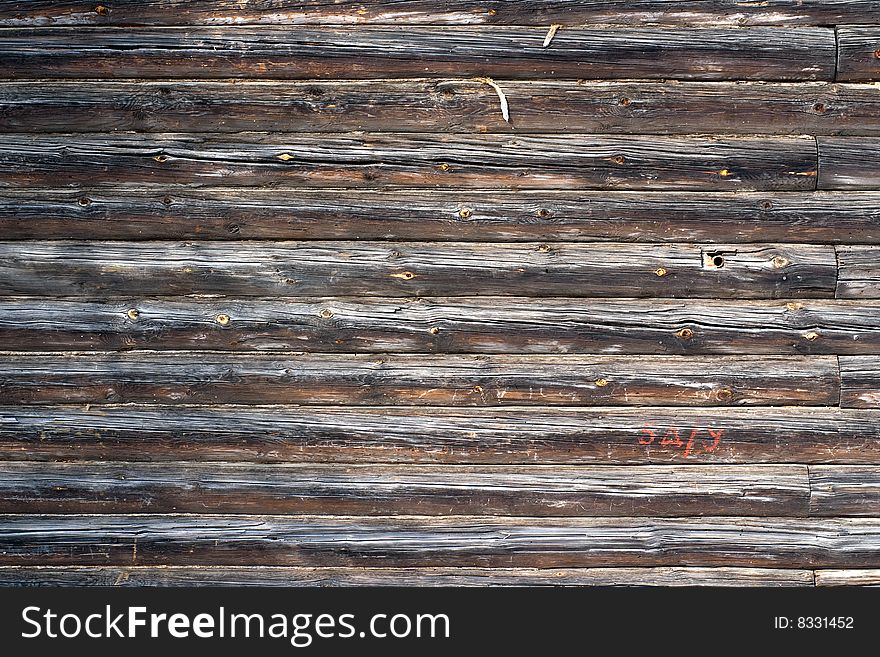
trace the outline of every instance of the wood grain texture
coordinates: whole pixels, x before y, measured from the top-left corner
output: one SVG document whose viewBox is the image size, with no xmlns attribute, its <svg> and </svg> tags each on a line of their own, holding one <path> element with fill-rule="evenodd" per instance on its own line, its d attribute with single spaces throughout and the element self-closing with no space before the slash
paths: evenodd
<svg viewBox="0 0 880 657">
<path fill-rule="evenodd" d="M 193 463 L 185 464 L 85 463 L 60 464 L 0 462 L 0 513 L 191 513 L 456 516 L 460 515 L 577 517 L 584 516 L 805 516 L 811 507 L 825 516 L 842 504 L 839 493 L 834 501 L 811 499 L 806 466 L 524 466 L 508 467 L 367 465 L 363 466 Z"/>
<path fill-rule="evenodd" d="M 838 248 L 839 275 L 836 295 L 840 298 L 880 298 L 880 249 L 867 245 L 846 245 Z"/>
<path fill-rule="evenodd" d="M 838 48 L 838 64 L 836 78 L 842 81 L 857 81 L 876 80 L 880 79 L 880 58 L 876 55 L 880 47 L 880 29 L 876 24 L 871 26 L 859 27 L 842 26 L 837 28 Z"/>
<path fill-rule="evenodd" d="M 181 189 L 107 188 L 78 190 L 0 189 L 0 232 L 5 240 L 24 239 L 185 240 L 300 239 L 474 241 L 586 241 L 740 243 L 880 243 L 880 192 L 715 192 L 650 192 L 482 191 L 432 190 L 430 195 L 418 190 L 374 191 L 365 190 Z"/>
<path fill-rule="evenodd" d="M 823 137 L 818 138 L 819 170 L 817 184 L 819 189 L 836 190 L 880 189 L 880 138 L 872 137 Z"/>
<path fill-rule="evenodd" d="M 130 516 L 109 514 L 77 516 L 53 515 L 7 515 L 0 517 L 0 565 L 194 565 L 385 566 L 530 567 L 548 568 L 602 566 L 740 566 L 806 568 L 870 567 L 880 559 L 880 520 L 871 518 L 796 519 L 788 518 L 599 518 L 579 519 L 455 517 L 429 519 L 424 517 L 364 518 L 300 516 Z"/>
<path fill-rule="evenodd" d="M 535 405 L 656 405 L 667 406 L 836 405 L 839 400 L 840 380 L 836 357 L 686 357 L 568 356 L 352 355 L 176 353 L 33 354 L 0 352 L 0 404 L 62 403 L 190 403 L 484 406 Z"/>
<path fill-rule="evenodd" d="M 543 48 L 547 27 L 425 27 L 415 26 L 305 27 L 241 26 L 232 30 L 212 27 L 116 28 L 85 32 L 80 28 L 9 28 L 0 33 L 0 79 L 75 78 L 213 78 L 316 79 L 429 77 L 570 78 L 612 79 L 617 78 L 723 80 L 830 80 L 834 77 L 837 48 L 833 29 L 813 27 L 730 29 L 571 28 L 559 31 L 550 48 Z"/>
<path fill-rule="evenodd" d="M 669 354 L 781 355 L 786 354 L 876 354 L 880 349 L 879 303 L 875 301 L 809 300 L 797 301 L 637 300 L 536 299 L 520 297 L 474 297 L 405 299 L 340 297 L 272 299 L 134 297 L 98 300 L 51 298 L 0 298 L 0 344 L 6 350 L 29 351 L 158 349 L 162 350 L 287 351 L 342 353 L 372 353 Z"/>
<path fill-rule="evenodd" d="M 816 586 L 880 586 L 880 569 L 847 569 L 845 570 L 819 570 L 815 571 Z"/>
<path fill-rule="evenodd" d="M 450 408 L 238 406 L 228 405 L 209 407 L 109 405 L 101 406 L 0 406 L 0 460 L 248 461 L 252 462 L 347 463 L 570 464 L 690 464 L 783 463 L 874 464 L 880 460 L 880 432 L 874 411 L 828 408 L 560 408 L 454 409 Z"/>
<path fill-rule="evenodd" d="M 880 408 L 880 356 L 840 356 L 839 360 L 841 379 L 841 406 L 855 408 Z"/>
<path fill-rule="evenodd" d="M 0 187 L 44 186 L 113 187 L 123 184 L 214 186 L 246 186 L 381 187 L 386 186 L 531 189 L 648 189 L 725 191 L 730 190 L 812 190 L 816 187 L 817 166 L 816 143 L 813 137 L 631 136 L 583 135 L 524 136 L 349 133 L 320 135 L 247 133 L 233 136 L 206 134 L 169 134 L 1 135 L 0 140 Z"/>
<path fill-rule="evenodd" d="M 880 5 L 876 0 L 766 0 L 758 3 L 735 0 L 684 1 L 674 0 L 595 0 L 562 2 L 547 0 L 491 0 L 480 2 L 469 0 L 446 0 L 440 3 L 423 0 L 336 0 L 331 3 L 319 0 L 292 3 L 269 0 L 252 0 L 246 3 L 229 0 L 127 0 L 98 11 L 93 3 L 77 0 L 16 2 L 5 0 L 0 3 L 0 26 L 79 25 L 185 25 L 297 24 L 338 25 L 359 24 L 546 25 L 554 23 L 570 26 L 601 23 L 643 25 L 726 25 L 730 26 L 876 24 Z"/>
<path fill-rule="evenodd" d="M 810 507 L 810 515 L 819 516 L 877 516 L 880 511 L 880 466 L 823 466 L 815 465 L 809 467 Z"/>
<path fill-rule="evenodd" d="M 163 587 L 238 586 L 284 587 L 317 586 L 655 586 L 672 586 L 801 587 L 813 585 L 813 570 L 715 567 L 708 568 L 670 567 L 648 568 L 568 568 L 564 569 L 500 568 L 326 568 L 259 566 L 137 566 L 133 567 L 81 566 L 60 567 L 46 566 L 0 566 L 0 586 L 140 586 Z M 845 571 L 821 571 L 828 573 L 840 573 Z"/>
<path fill-rule="evenodd" d="M 880 135 L 880 95 L 875 85 L 863 84 L 733 82 L 529 81 L 499 81 L 510 107 L 510 123 L 503 120 L 497 95 L 489 85 L 472 80 L 419 80 L 241 81 L 10 81 L 0 87 L 0 130 L 7 132 L 201 132 L 209 125 L 216 134 L 249 131 L 290 132 L 393 131 L 397 132 L 683 134 Z"/>
<path fill-rule="evenodd" d="M 409 242 L 405 243 L 335 242 L 214 243 L 57 241 L 51 242 L 11 242 L 0 242 L 0 294 L 46 296 L 67 295 L 177 295 L 206 294 L 297 297 L 319 295 L 331 289 L 336 295 L 365 296 L 439 296 L 506 295 L 541 297 L 582 297 L 823 298 L 834 297 L 837 280 L 837 264 L 834 248 L 826 245 L 713 245 L 711 249 L 697 245 L 669 244 L 658 245 L 557 243 L 495 244 Z"/>
</svg>

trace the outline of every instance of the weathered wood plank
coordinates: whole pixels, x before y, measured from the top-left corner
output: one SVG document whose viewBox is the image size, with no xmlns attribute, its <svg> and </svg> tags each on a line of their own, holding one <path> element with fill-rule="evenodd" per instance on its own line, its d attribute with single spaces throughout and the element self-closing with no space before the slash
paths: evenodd
<svg viewBox="0 0 880 657">
<path fill-rule="evenodd" d="M 0 187 L 43 186 L 117 186 L 121 184 L 165 184 L 211 186 L 246 186 L 381 187 L 385 186 L 536 189 L 648 189 L 725 191 L 730 190 L 814 190 L 818 171 L 815 138 L 811 137 L 629 136 L 577 135 L 529 136 L 493 135 L 342 134 L 322 135 L 251 133 L 234 137 L 209 134 L 103 135 L 3 135 L 0 139 Z"/>
<path fill-rule="evenodd" d="M 498 244 L 410 242 L 285 242 L 221 243 L 52 241 L 26 242 L 0 242 L 0 295 L 156 295 L 207 294 L 296 297 L 325 294 L 329 289 L 338 295 L 365 296 L 434 296 L 507 295 L 587 297 L 834 298 L 837 282 L 837 263 L 834 247 L 827 245 L 751 245 L 611 244 L 555 243 Z"/>
<path fill-rule="evenodd" d="M 876 26 L 876 19 L 873 26 L 861 27 L 842 26 L 837 28 L 838 48 L 838 65 L 836 79 L 843 81 L 855 81 L 876 80 L 880 79 L 880 57 L 877 53 L 880 49 L 880 29 Z"/>
<path fill-rule="evenodd" d="M 839 278 L 837 288 L 837 296 L 841 298 L 879 298 L 880 294 L 880 249 L 869 245 L 846 245 L 837 248 L 839 264 Z"/>
<path fill-rule="evenodd" d="M 575 356 L 349 355 L 345 356 L 296 354 L 259 355 L 218 353 L 13 354 L 0 352 L 0 404 L 63 403 L 191 403 L 485 406 L 508 405 L 653 405 L 668 406 L 789 405 L 838 405 L 840 385 L 836 356 L 790 357 L 679 357 Z"/>
<path fill-rule="evenodd" d="M 240 78 L 313 79 L 429 77 L 570 78 L 614 79 L 621 78 L 721 80 L 831 80 L 837 60 L 834 30 L 814 27 L 731 29 L 692 29 L 572 28 L 559 31 L 549 48 L 542 47 L 548 27 L 462 27 L 378 26 L 308 28 L 288 25 L 228 29 L 207 27 L 112 29 L 86 32 L 79 28 L 9 28 L 0 33 L 0 79 L 69 78 L 189 78 L 212 79 Z"/>
<path fill-rule="evenodd" d="M 98 407 L 0 406 L 0 460 L 64 460 L 316 462 L 369 462 L 489 464 L 640 464 L 811 463 L 870 464 L 880 462 L 880 431 L 874 411 L 828 408 L 603 408 L 575 409 L 562 407 L 486 409 L 371 407 L 367 408 L 264 406 L 233 406 L 203 407 L 109 405 Z"/>
<path fill-rule="evenodd" d="M 809 467 L 810 503 L 810 515 L 819 516 L 880 516 L 880 466 L 830 466 L 814 465 Z"/>
<path fill-rule="evenodd" d="M 259 81 L 47 81 L 6 82 L 0 89 L 0 130 L 7 132 L 199 132 L 209 125 L 216 134 L 249 131 L 286 132 L 340 132 L 346 130 L 412 132 L 471 132 L 659 134 L 683 134 L 880 135 L 880 92 L 871 84 L 709 82 L 554 81 L 500 82 L 510 107 L 510 123 L 503 120 L 496 91 L 484 83 L 467 80 L 433 80 Z"/>
<path fill-rule="evenodd" d="M 790 587 L 813 586 L 813 570 L 720 567 L 706 568 L 671 567 L 647 568 L 568 568 L 564 569 L 454 568 L 325 568 L 258 566 L 146 566 L 124 567 L 90 566 L 1 566 L 0 571 L 0 586 L 140 586 L 163 587 L 234 586 L 527 586 L 733 586 Z M 821 571 L 827 573 L 839 573 L 843 571 Z"/>
<path fill-rule="evenodd" d="M 455 516 L 459 515 L 576 517 L 583 516 L 806 516 L 812 501 L 818 514 L 831 516 L 842 500 L 811 500 L 806 466 L 519 466 L 511 467 L 365 465 L 210 464 L 76 463 L 58 464 L 0 462 L 0 513 L 191 513 Z"/>
<path fill-rule="evenodd" d="M 818 141 L 819 162 L 817 183 L 818 189 L 829 190 L 837 190 L 880 189 L 880 138 L 872 137 L 827 137 L 819 136 Z"/>
<path fill-rule="evenodd" d="M 383 298 L 292 298 L 288 299 L 178 298 L 167 299 L 146 297 L 96 301 L 66 298 L 0 298 L 0 346 L 6 351 L 168 349 L 387 353 L 702 354 L 876 354 L 880 349 L 880 304 L 876 301 L 807 300 L 795 302 L 727 300 L 595 300 L 554 298 L 492 297 L 395 299 Z"/>
<path fill-rule="evenodd" d="M 880 408 L 880 356 L 840 356 L 839 361 L 841 380 L 841 406 L 853 408 Z"/>
<path fill-rule="evenodd" d="M 761 2 L 744 2 L 737 0 L 687 1 L 647 0 L 552 1 L 548 0 L 502 1 L 445 0 L 441 3 L 424 0 L 336 0 L 331 3 L 319 0 L 291 3 L 282 3 L 260 0 L 243 3 L 230 0 L 175 0 L 171 11 L 166 0 L 135 0 L 99 5 L 78 0 L 16 2 L 5 0 L 0 3 L 0 26 L 80 25 L 166 25 L 317 24 L 321 25 L 372 24 L 440 24 L 547 25 L 554 23 L 570 26 L 601 23 L 643 25 L 787 25 L 876 24 L 880 6 L 876 0 L 765 0 Z"/>
<path fill-rule="evenodd" d="M 736 566 L 806 568 L 868 567 L 880 560 L 880 519 L 704 518 L 564 518 L 402 517 L 386 518 L 247 516 L 7 515 L 0 517 L 0 562 L 4 565 L 192 565 L 387 566 L 532 567 L 549 568 L 599 566 Z"/>
<path fill-rule="evenodd" d="M 747 192 L 529 192 L 434 190 L 429 194 L 419 191 L 223 189 L 185 190 L 120 188 L 79 190 L 0 190 L 0 232 L 4 239 L 190 239 L 324 239 L 465 241 L 611 241 L 733 243 L 880 243 L 880 192 L 751 193 Z"/>
<path fill-rule="evenodd" d="M 880 569 L 848 569 L 846 570 L 819 570 L 815 571 L 816 586 L 880 586 Z"/>
</svg>

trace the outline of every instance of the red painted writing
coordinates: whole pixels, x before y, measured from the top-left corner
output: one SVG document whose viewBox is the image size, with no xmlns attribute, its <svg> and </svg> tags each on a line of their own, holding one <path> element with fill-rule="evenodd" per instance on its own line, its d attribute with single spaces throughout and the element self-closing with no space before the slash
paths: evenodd
<svg viewBox="0 0 880 657">
<path fill-rule="evenodd" d="M 651 425 L 646 425 L 640 431 L 638 441 L 639 445 L 657 445 L 665 447 L 672 447 L 680 449 L 683 453 L 684 458 L 701 454 L 708 454 L 716 451 L 724 434 L 725 429 L 705 428 L 696 428 L 682 432 L 676 427 L 658 427 Z"/>
</svg>

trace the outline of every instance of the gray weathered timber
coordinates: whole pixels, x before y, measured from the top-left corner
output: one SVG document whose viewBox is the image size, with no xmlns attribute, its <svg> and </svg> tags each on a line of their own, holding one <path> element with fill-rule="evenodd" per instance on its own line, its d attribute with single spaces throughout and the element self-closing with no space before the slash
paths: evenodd
<svg viewBox="0 0 880 657">
<path fill-rule="evenodd" d="M 816 141 L 814 137 L 778 137 L 547 135 L 540 136 L 379 133 L 287 134 L 241 133 L 234 136 L 206 134 L 116 134 L 46 135 L 8 134 L 0 136 L 0 187 L 44 186 L 113 187 L 124 184 L 208 186 L 381 187 L 385 186 L 534 189 L 644 189 L 720 191 L 815 190 L 817 175 Z"/>
<path fill-rule="evenodd" d="M 192 403 L 482 406 L 519 405 L 657 405 L 664 406 L 795 405 L 837 405 L 840 385 L 836 356 L 717 357 L 541 356 L 384 355 L 232 354 L 224 353 L 137 352 L 133 353 L 74 353 L 52 354 L 0 353 L 0 404 L 61 403 Z"/>
<path fill-rule="evenodd" d="M 880 520 L 873 518 L 793 519 L 787 518 L 586 518 L 386 517 L 365 518 L 300 516 L 84 515 L 33 515 L 0 516 L 0 565 L 220 565 L 532 567 L 547 568 L 598 566 L 739 566 L 809 568 L 871 567 L 880 560 Z"/>
<path fill-rule="evenodd" d="M 656 134 L 683 134 L 880 135 L 880 92 L 871 84 L 727 82 L 571 81 L 499 81 L 510 106 L 510 123 L 503 119 L 495 89 L 471 79 L 437 81 L 418 79 L 399 81 L 380 80 L 240 81 L 13 81 L 0 86 L 0 130 L 7 132 L 101 132 L 106 131 L 201 132 L 209 125 L 216 134 L 246 131 L 291 132 L 389 131 L 474 133 L 479 132 Z"/>
<path fill-rule="evenodd" d="M 880 516 L 880 466 L 830 466 L 810 465 L 809 470 L 810 504 L 810 515 L 819 516 Z"/>
<path fill-rule="evenodd" d="M 0 298 L 0 348 L 6 351 L 114 350 L 121 349 L 397 353 L 646 354 L 876 354 L 880 349 L 880 302 L 873 300 L 742 301 L 649 299 L 597 300 L 563 298 L 541 299 L 519 297 L 397 298 L 347 298 L 343 297 L 270 299 L 129 297 L 111 300 L 16 298 Z"/>
<path fill-rule="evenodd" d="M 880 356 L 839 356 L 841 383 L 841 406 L 856 408 L 880 408 Z"/>
<path fill-rule="evenodd" d="M 839 267 L 839 278 L 837 288 L 837 296 L 841 298 L 880 298 L 880 248 L 868 245 L 846 245 L 837 248 Z"/>
<path fill-rule="evenodd" d="M 364 296 L 427 296 L 524 295 L 542 297 L 793 298 L 834 298 L 837 281 L 837 261 L 831 245 L 729 245 L 641 244 L 527 243 L 519 244 L 340 242 L 221 243 L 52 241 L 28 242 L 0 242 L 0 295 L 176 295 L 205 294 L 296 297 L 320 295 L 331 289 L 337 295 Z"/>
<path fill-rule="evenodd" d="M 828 190 L 872 190 L 880 189 L 880 137 L 829 137 L 819 136 L 818 141 L 819 160 L 817 184 L 819 189 Z"/>
<path fill-rule="evenodd" d="M 105 188 L 80 190 L 0 189 L 0 235 L 5 239 L 201 240 L 284 239 L 329 239 L 459 241 L 602 241 L 736 243 L 880 243 L 880 192 L 716 192 L 648 192 L 486 191 L 432 190 L 429 195 L 420 190 L 372 191 L 368 190 L 180 189 Z"/>
<path fill-rule="evenodd" d="M 150 464 L 138 463 L 76 463 L 0 462 L 0 513 L 191 513 L 455 516 L 459 515 L 580 517 L 585 516 L 806 516 L 811 507 L 825 516 L 846 503 L 837 496 L 831 501 L 811 499 L 806 466 L 542 466 L 320 465 L 189 463 Z"/>
<path fill-rule="evenodd" d="M 842 81 L 859 81 L 880 80 L 880 58 L 876 55 L 880 47 L 880 27 L 876 25 L 863 27 L 857 26 L 841 26 L 836 29 L 838 41 L 838 64 L 836 78 Z"/>
<path fill-rule="evenodd" d="M 682 1 L 678 0 L 595 0 L 562 2 L 547 0 L 490 0 L 478 2 L 471 0 L 445 0 L 441 3 L 424 0 L 336 0 L 331 3 L 321 0 L 298 2 L 211 0 L 127 0 L 97 9 L 95 5 L 77 0 L 19 2 L 4 0 L 0 5 L 0 26 L 115 25 L 227 25 L 234 29 L 240 24 L 289 24 L 348 25 L 352 24 L 547 25 L 554 23 L 569 26 L 601 23 L 643 25 L 726 25 L 730 26 L 876 24 L 880 6 L 876 0 L 765 0 L 761 2 L 744 2 L 737 0 Z"/>
<path fill-rule="evenodd" d="M 816 586 L 880 586 L 880 569 L 847 569 L 845 570 L 819 570 L 815 571 Z"/>
<path fill-rule="evenodd" d="M 346 463 L 571 464 L 666 464 L 785 463 L 871 464 L 880 461 L 880 431 L 874 411 L 830 408 L 592 408 L 536 407 L 493 409 L 480 408 L 264 406 L 228 405 L 209 407 L 110 405 L 98 406 L 0 406 L 0 460 L 249 461 L 253 462 Z"/>
<path fill-rule="evenodd" d="M 146 566 L 124 567 L 90 566 L 0 566 L 0 586 L 140 586 L 163 587 L 235 586 L 499 586 L 666 586 L 808 587 L 814 584 L 813 571 L 777 568 L 735 568 L 723 567 L 701 568 L 675 567 L 641 568 L 568 568 L 564 569 L 500 568 L 325 568 L 258 566 Z M 866 571 L 820 571 L 834 574 Z"/>
<path fill-rule="evenodd" d="M 571 78 L 612 79 L 616 78 L 722 80 L 832 80 L 835 71 L 837 50 L 834 29 L 814 27 L 731 29 L 621 28 L 560 30 L 549 49 L 542 46 L 548 27 L 431 27 L 409 26 L 303 27 L 287 25 L 227 29 L 210 27 L 114 28 L 92 31 L 75 28 L 9 28 L 0 33 L 0 79 L 74 78 L 210 78 L 317 79 L 430 77 Z"/>
</svg>

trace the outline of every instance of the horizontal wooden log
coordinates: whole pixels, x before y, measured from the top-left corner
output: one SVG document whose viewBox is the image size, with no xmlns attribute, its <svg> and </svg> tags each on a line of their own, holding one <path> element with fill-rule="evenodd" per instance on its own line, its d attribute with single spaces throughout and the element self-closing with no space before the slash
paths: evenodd
<svg viewBox="0 0 880 657">
<path fill-rule="evenodd" d="M 880 466 L 825 466 L 815 465 L 809 467 L 810 501 L 810 514 L 816 516 L 877 516 L 880 512 Z"/>
<path fill-rule="evenodd" d="M 529 192 L 433 190 L 428 195 L 421 191 L 222 189 L 182 190 L 129 188 L 78 190 L 0 190 L 0 232 L 4 239 L 105 239 L 109 240 L 172 239 L 322 239 L 466 241 L 612 241 L 732 243 L 880 243 L 880 192 L 751 193 L 747 192 Z"/>
<path fill-rule="evenodd" d="M 880 190 L 880 138 L 872 137 L 830 137 L 818 136 L 819 172 L 817 183 L 819 189 L 828 190 Z"/>
<path fill-rule="evenodd" d="M 159 295 L 208 294 L 297 297 L 322 294 L 330 290 L 339 295 L 364 296 L 510 295 L 583 297 L 834 298 L 837 281 L 837 262 L 832 245 L 720 245 L 634 244 L 530 243 L 526 244 L 317 242 L 234 243 L 117 242 L 69 241 L 33 242 L 0 242 L 0 295 Z"/>
<path fill-rule="evenodd" d="M 593 300 L 564 298 L 478 297 L 397 299 L 383 298 L 301 298 L 277 299 L 193 298 L 160 299 L 149 297 L 94 301 L 69 298 L 0 298 L 0 345 L 6 350 L 27 351 L 156 349 L 160 350 L 284 351 L 389 353 L 658 354 L 876 354 L 880 349 L 880 302 L 827 300 L 780 301 L 706 300 Z"/>
<path fill-rule="evenodd" d="M 834 75 L 837 48 L 833 29 L 814 27 L 731 29 L 638 29 L 626 28 L 596 29 L 570 28 L 557 32 L 551 47 L 543 46 L 548 27 L 419 27 L 288 27 L 238 27 L 233 30 L 208 27 L 113 29 L 87 32 L 79 28 L 9 28 L 0 33 L 0 79 L 76 78 L 189 78 L 212 79 L 240 78 L 311 79 L 430 77 L 569 78 L 611 79 L 618 78 L 721 80 L 831 80 Z"/>
<path fill-rule="evenodd" d="M 841 406 L 855 408 L 880 408 L 880 356 L 841 356 L 839 359 L 841 379 Z"/>
<path fill-rule="evenodd" d="M 0 406 L 0 460 L 252 461 L 257 462 L 370 462 L 489 464 L 643 464 L 808 463 L 871 464 L 880 461 L 880 431 L 874 411 L 827 408 L 606 408 L 574 409 L 561 407 L 486 409 L 372 407 L 368 408 L 264 406 L 235 406 L 201 407 L 108 405 L 99 407 Z"/>
<path fill-rule="evenodd" d="M 853 81 L 880 80 L 880 58 L 877 54 L 880 49 L 880 30 L 874 21 L 875 25 L 862 27 L 841 26 L 837 28 L 838 48 L 838 58 L 837 79 L 843 81 Z"/>
<path fill-rule="evenodd" d="M 493 135 L 382 134 L 282 135 L 252 133 L 233 137 L 209 134 L 113 135 L 3 135 L 0 139 L 0 187 L 43 186 L 113 186 L 124 184 L 165 184 L 200 186 L 250 186 L 377 187 L 390 186 L 537 189 L 650 189 L 723 191 L 728 190 L 814 190 L 818 164 L 814 137 L 625 136 L 581 135 L 529 136 Z"/>
<path fill-rule="evenodd" d="M 560 2 L 547 0 L 501 1 L 446 0 L 440 3 L 423 0 L 335 0 L 332 4 L 321 0 L 292 3 L 261 1 L 252 2 L 175 0 L 172 12 L 162 0 L 130 0 L 109 5 L 96 5 L 78 0 L 16 2 L 5 0 L 0 3 L 0 26 L 126 25 L 198 25 L 289 24 L 344 25 L 350 24 L 549 25 L 578 26 L 601 23 L 624 25 L 726 25 L 730 26 L 876 24 L 880 5 L 876 0 L 768 0 L 750 3 L 739 0 L 685 1 L 651 0 L 617 0 Z"/>
<path fill-rule="evenodd" d="M 819 570 L 815 571 L 816 586 L 880 586 L 880 569 L 848 569 L 846 570 Z"/>
<path fill-rule="evenodd" d="M 451 516 L 455 515 L 556 516 L 805 516 L 812 505 L 820 514 L 832 515 L 835 508 L 849 509 L 839 495 L 832 501 L 811 499 L 806 466 L 517 466 L 513 467 L 345 465 L 85 463 L 55 464 L 0 462 L 0 513 L 183 513 L 394 515 Z"/>
<path fill-rule="evenodd" d="M 364 518 L 299 516 L 242 516 L 8 515 L 0 517 L 0 565 L 218 565 L 512 567 L 554 568 L 600 566 L 735 566 L 808 568 L 868 567 L 880 560 L 880 520 L 872 518 L 824 519 L 762 518 L 600 518 L 578 519 L 454 517 L 428 519 L 424 517 Z"/>
<path fill-rule="evenodd" d="M 839 278 L 837 288 L 837 296 L 841 298 L 880 298 L 880 249 L 867 245 L 846 245 L 837 248 L 839 267 Z"/>
<path fill-rule="evenodd" d="M 346 130 L 412 132 L 683 134 L 880 135 L 880 99 L 873 84 L 708 82 L 554 81 L 500 81 L 510 108 L 510 123 L 503 119 L 496 90 L 481 82 L 463 80 L 235 81 L 30 81 L 8 82 L 0 87 L 0 130 L 7 132 L 202 132 L 209 125 L 216 134 L 249 131 L 286 132 L 340 132 Z"/>
<path fill-rule="evenodd" d="M 201 353 L 153 353 L 117 354 L 54 354 L 0 353 L 0 404 L 62 403 L 199 403 L 486 406 L 505 405 L 650 405 L 673 406 L 780 405 L 837 405 L 839 398 L 840 380 L 836 357 L 732 357 L 522 356 L 324 355 L 290 354 L 264 355 Z"/>
<path fill-rule="evenodd" d="M 123 586 L 177 587 L 228 586 L 294 587 L 305 586 L 622 586 L 671 586 L 804 587 L 813 585 L 813 570 L 713 567 L 709 568 L 670 567 L 650 568 L 570 568 L 564 569 L 454 568 L 323 568 L 256 566 L 139 566 L 133 567 L 77 566 L 67 567 L 45 566 L 1 566 L 0 571 L 0 586 Z M 837 574 L 844 571 L 821 571 Z"/>
</svg>

